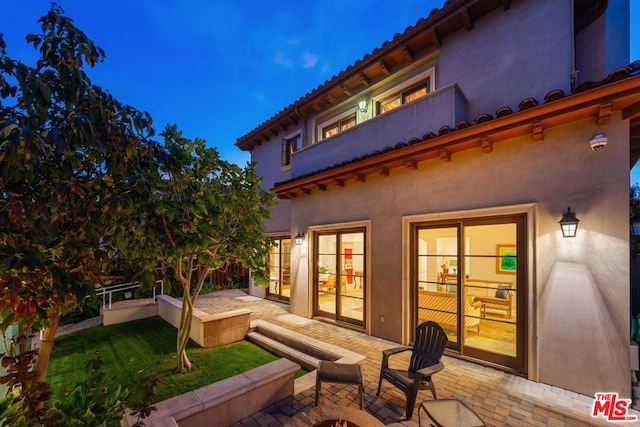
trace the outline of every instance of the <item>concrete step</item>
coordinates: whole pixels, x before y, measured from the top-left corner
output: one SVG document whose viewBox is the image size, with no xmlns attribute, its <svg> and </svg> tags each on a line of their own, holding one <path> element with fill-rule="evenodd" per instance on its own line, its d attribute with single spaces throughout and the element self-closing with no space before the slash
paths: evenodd
<svg viewBox="0 0 640 427">
<path fill-rule="evenodd" d="M 246 339 L 280 356 L 288 359 L 302 366 L 307 369 L 312 370 L 316 369 L 320 359 L 290 346 L 270 337 L 263 335 L 259 332 L 248 332 Z"/>
</svg>

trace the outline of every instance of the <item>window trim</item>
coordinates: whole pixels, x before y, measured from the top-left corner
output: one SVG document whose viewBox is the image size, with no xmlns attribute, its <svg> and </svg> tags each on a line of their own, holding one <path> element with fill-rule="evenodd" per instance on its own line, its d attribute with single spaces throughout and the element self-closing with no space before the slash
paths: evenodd
<svg viewBox="0 0 640 427">
<path fill-rule="evenodd" d="M 415 87 L 417 87 L 428 79 L 429 83 L 427 87 L 428 91 L 426 96 L 435 91 L 435 67 L 431 67 L 426 70 L 398 84 L 383 92 L 372 97 L 372 102 L 375 107 L 373 112 L 375 117 L 384 114 L 379 111 L 378 105 L 387 100 L 396 96 L 403 97 L 403 93 Z M 406 104 L 402 103 L 398 108 L 399 108 Z"/>
</svg>

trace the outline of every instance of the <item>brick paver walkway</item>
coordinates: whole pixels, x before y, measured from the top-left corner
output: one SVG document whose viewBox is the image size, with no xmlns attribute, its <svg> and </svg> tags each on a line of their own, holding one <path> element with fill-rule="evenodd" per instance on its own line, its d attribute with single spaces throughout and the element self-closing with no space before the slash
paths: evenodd
<svg viewBox="0 0 640 427">
<path fill-rule="evenodd" d="M 568 426 L 607 425 L 604 420 L 591 418 L 590 411 L 593 398 L 555 387 L 531 381 L 490 368 L 444 356 L 445 369 L 434 377 L 439 398 L 457 398 L 477 412 L 488 426 Z M 288 305 L 249 296 L 241 290 L 233 290 L 202 295 L 195 306 L 205 312 L 214 313 L 240 308 L 252 309 L 252 320 L 260 319 L 328 343 L 346 348 L 366 356 L 360 363 L 363 369 L 365 389 L 365 410 L 387 425 L 418 426 L 418 412 L 416 407 L 412 420 L 402 420 L 405 406 L 404 394 L 384 381 L 380 397 L 376 395 L 382 350 L 399 344 L 323 322 L 299 317 L 288 312 Z M 314 405 L 314 388 L 312 387 L 269 407 L 238 423 L 233 427 L 258 426 L 282 426 L 297 413 Z M 330 401 L 336 404 L 359 408 L 359 398 L 353 387 L 327 384 L 323 386 L 321 401 Z M 421 391 L 418 396 L 416 406 L 422 401 L 433 397 L 426 391 Z"/>
</svg>

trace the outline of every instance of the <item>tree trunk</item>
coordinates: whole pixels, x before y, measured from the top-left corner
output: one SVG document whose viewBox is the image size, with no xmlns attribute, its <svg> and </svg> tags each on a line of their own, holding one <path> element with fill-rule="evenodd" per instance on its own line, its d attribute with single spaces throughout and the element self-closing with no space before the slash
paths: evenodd
<svg viewBox="0 0 640 427">
<path fill-rule="evenodd" d="M 177 360 L 178 364 L 177 368 L 179 372 L 185 372 L 191 370 L 192 365 L 186 353 L 186 347 L 189 340 L 192 321 L 192 310 L 191 299 L 189 295 L 189 287 L 183 286 L 183 297 L 181 313 L 181 319 L 177 333 Z"/>
<path fill-rule="evenodd" d="M 186 274 L 183 274 L 183 262 L 178 262 L 175 272 L 176 279 L 181 283 L 183 290 L 183 295 L 180 324 L 178 328 L 177 337 L 177 368 L 179 372 L 185 372 L 191 370 L 192 365 L 186 353 L 186 347 L 189 341 L 192 322 L 193 308 L 202 288 L 207 274 L 213 262 L 216 251 L 213 254 L 208 256 L 203 268 L 197 269 L 196 283 L 194 287 L 193 295 L 191 295 L 191 284 L 194 270 L 193 266 L 194 256 L 190 256 L 186 266 Z"/>
<path fill-rule="evenodd" d="M 47 319 L 49 323 L 48 327 L 44 329 L 39 345 L 38 355 L 35 362 L 33 372 L 34 372 L 33 381 L 34 384 L 45 383 L 46 381 L 48 366 L 53 348 L 54 340 L 58 327 L 61 316 L 61 311 L 56 307 L 47 311 Z M 41 402 L 36 409 L 40 409 L 44 407 L 44 402 Z"/>
</svg>

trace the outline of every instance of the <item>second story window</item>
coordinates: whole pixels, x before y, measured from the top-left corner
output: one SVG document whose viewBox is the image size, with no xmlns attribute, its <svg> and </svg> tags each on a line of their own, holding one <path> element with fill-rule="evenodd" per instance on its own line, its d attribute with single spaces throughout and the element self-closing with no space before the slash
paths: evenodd
<svg viewBox="0 0 640 427">
<path fill-rule="evenodd" d="M 298 133 L 291 135 L 285 136 L 282 141 L 282 159 L 281 161 L 283 166 L 287 166 L 291 165 L 291 156 L 293 152 L 298 151 L 303 148 L 302 143 L 302 135 L 299 131 Z"/>
<path fill-rule="evenodd" d="M 346 117 L 322 127 L 322 139 L 328 138 L 344 131 L 356 125 L 356 114 L 354 113 Z"/>
<path fill-rule="evenodd" d="M 378 114 L 382 114 L 392 110 L 402 105 L 410 102 L 426 95 L 430 90 L 430 81 L 428 77 L 426 81 L 417 86 L 415 86 L 407 90 L 390 97 L 378 103 Z"/>
</svg>

